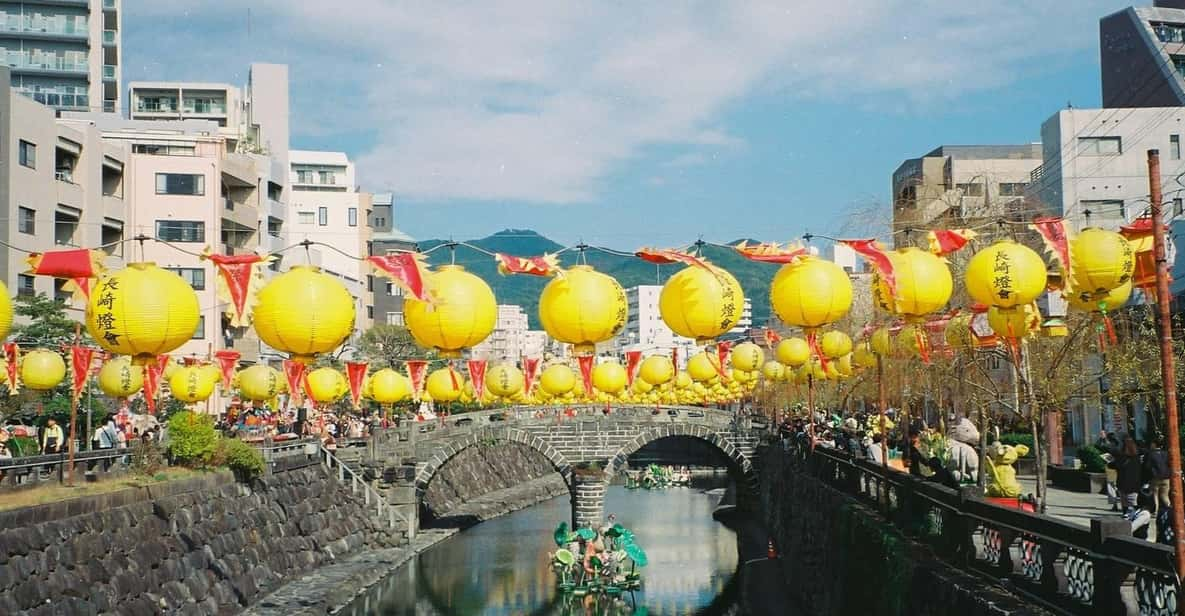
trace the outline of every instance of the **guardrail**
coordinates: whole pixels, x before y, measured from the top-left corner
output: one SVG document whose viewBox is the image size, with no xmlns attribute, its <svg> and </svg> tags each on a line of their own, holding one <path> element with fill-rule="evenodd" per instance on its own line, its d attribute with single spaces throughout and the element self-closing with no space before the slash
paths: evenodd
<svg viewBox="0 0 1185 616">
<path fill-rule="evenodd" d="M 320 456 L 323 464 L 331 473 L 335 472 L 339 481 L 346 482 L 348 477 L 351 492 L 356 494 L 361 490 L 365 505 L 369 507 L 374 507 L 378 516 L 387 521 L 389 528 L 395 528 L 397 517 L 406 523 L 409 542 L 415 540 L 416 525 L 414 519 L 410 519 L 397 509 L 386 501 L 384 497 L 375 490 L 354 471 L 324 447 L 319 446 Z"/>
<path fill-rule="evenodd" d="M 27 456 L 0 460 L 0 487 L 27 487 L 48 482 L 64 482 L 65 472 L 68 462 L 68 454 L 64 452 L 59 454 Z M 80 451 L 75 454 L 75 469 L 76 479 L 88 472 L 107 474 L 123 473 L 127 467 L 126 463 L 132 452 L 130 449 L 103 449 L 105 450 Z"/>
<path fill-rule="evenodd" d="M 956 490 L 893 470 L 886 473 L 880 465 L 829 448 L 817 447 L 810 453 L 802 444 L 791 444 L 789 463 L 797 466 L 796 471 L 816 477 L 831 486 L 885 513 L 889 520 L 911 536 L 932 546 L 940 556 L 958 566 L 1007 583 L 1009 588 L 1063 614 L 1173 615 L 1179 591 L 1173 568 L 1173 552 L 1169 547 L 1134 538 L 1129 521 L 1114 515 L 1094 518 L 1089 529 L 1050 517 L 1003 507 L 984 500 L 975 486 Z"/>
</svg>

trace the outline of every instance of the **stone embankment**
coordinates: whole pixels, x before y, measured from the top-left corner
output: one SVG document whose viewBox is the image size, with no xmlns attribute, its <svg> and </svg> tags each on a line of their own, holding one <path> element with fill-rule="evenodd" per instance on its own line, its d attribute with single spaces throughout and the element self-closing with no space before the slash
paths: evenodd
<svg viewBox="0 0 1185 616">
<path fill-rule="evenodd" d="M 454 518 L 458 516 L 476 516 L 479 521 L 521 508 L 511 503 L 526 502 L 531 504 L 552 496 L 568 493 L 562 479 L 553 466 L 542 454 L 522 444 L 506 441 L 493 441 L 464 449 L 451 458 L 436 474 L 425 493 L 424 506 L 428 515 L 426 521 L 431 518 Z M 529 494 L 508 493 L 506 508 L 499 509 L 498 499 L 482 499 L 480 503 L 474 501 L 482 496 L 523 487 L 530 486 L 545 491 L 532 501 Z M 549 478 L 545 483 L 532 481 L 541 478 Z"/>
</svg>

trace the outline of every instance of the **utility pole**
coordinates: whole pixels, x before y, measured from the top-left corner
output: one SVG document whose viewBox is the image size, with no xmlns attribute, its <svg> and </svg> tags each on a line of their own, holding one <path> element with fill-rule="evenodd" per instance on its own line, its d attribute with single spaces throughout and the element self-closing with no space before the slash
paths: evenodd
<svg viewBox="0 0 1185 616">
<path fill-rule="evenodd" d="M 1164 229 L 1162 221 L 1162 197 L 1159 154 L 1158 149 L 1149 149 L 1147 154 L 1150 190 L 1151 223 L 1153 231 L 1159 323 L 1161 366 L 1164 392 L 1170 472 L 1170 491 L 1174 550 L 1178 587 L 1185 578 L 1185 500 L 1183 496 L 1182 469 L 1178 412 L 1172 332 L 1170 288 Z M 1177 611 L 1178 615 L 1185 615 L 1185 601 L 1177 601 Z"/>
</svg>

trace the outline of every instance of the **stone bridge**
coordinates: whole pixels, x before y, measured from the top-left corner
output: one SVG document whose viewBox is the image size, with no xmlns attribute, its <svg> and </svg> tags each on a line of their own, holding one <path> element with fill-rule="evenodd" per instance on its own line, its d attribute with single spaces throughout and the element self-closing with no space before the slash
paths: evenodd
<svg viewBox="0 0 1185 616">
<path fill-rule="evenodd" d="M 510 407 L 463 414 L 435 424 L 414 424 L 400 429 L 399 435 L 380 446 L 382 458 L 397 454 L 388 448 L 400 449 L 406 464 L 414 462 L 414 501 L 417 509 L 436 474 L 451 458 L 470 447 L 499 440 L 518 443 L 540 453 L 564 479 L 569 489 L 573 507 L 573 524 L 581 527 L 602 522 L 604 493 L 614 476 L 626 469 L 630 455 L 648 444 L 670 437 L 687 437 L 705 442 L 721 452 L 729 461 L 729 471 L 737 486 L 738 506 L 747 507 L 756 501 L 758 480 L 755 453 L 760 427 L 747 420 L 738 420 L 733 412 L 695 407 L 667 406 L 617 406 L 605 415 L 603 406 L 554 407 Z"/>
</svg>

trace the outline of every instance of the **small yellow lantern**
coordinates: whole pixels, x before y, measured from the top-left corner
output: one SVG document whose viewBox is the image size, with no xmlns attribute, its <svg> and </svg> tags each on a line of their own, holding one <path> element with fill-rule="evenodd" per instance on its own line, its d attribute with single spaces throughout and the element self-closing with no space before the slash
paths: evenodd
<svg viewBox="0 0 1185 616">
<path fill-rule="evenodd" d="M 670 358 L 662 355 L 653 355 L 643 360 L 639 370 L 639 377 L 651 384 L 656 386 L 666 384 L 674 378 L 675 374 L 675 368 L 673 363 Z"/>
<path fill-rule="evenodd" d="M 1047 279 L 1046 266 L 1039 254 L 1027 247 L 1011 240 L 1001 240 L 975 254 L 969 262 L 965 274 L 965 283 L 968 293 L 974 301 L 985 305 L 1009 308 L 1030 304 L 1038 298 L 1045 290 Z"/>
<path fill-rule="evenodd" d="M 851 352 L 840 357 L 828 365 L 835 365 L 836 370 L 840 376 L 845 378 L 850 376 L 854 373 L 853 360 L 853 355 Z"/>
<path fill-rule="evenodd" d="M 736 346 L 732 349 L 731 360 L 732 366 L 738 370 L 747 371 L 755 371 L 761 368 L 764 361 L 764 351 L 757 345 L 751 342 L 746 342 Z"/>
<path fill-rule="evenodd" d="M 685 371 L 680 371 L 676 373 L 675 382 L 676 389 L 689 389 L 694 383 L 689 374 Z"/>
<path fill-rule="evenodd" d="M 949 268 L 943 259 L 931 253 L 915 247 L 907 247 L 887 254 L 893 267 L 896 294 L 891 293 L 888 284 L 879 274 L 875 276 L 873 287 L 875 301 L 879 307 L 889 313 L 911 317 L 919 317 L 943 308 L 949 300 L 953 289 L 953 281 Z"/>
<path fill-rule="evenodd" d="M 196 365 L 179 368 L 169 379 L 169 385 L 172 396 L 177 400 L 187 403 L 202 402 L 209 398 L 213 393 L 219 378 L 217 374 Z"/>
<path fill-rule="evenodd" d="M 289 353 L 295 360 L 310 363 L 316 354 L 332 351 L 342 344 L 353 331 L 355 319 L 354 299 L 344 285 L 334 277 L 324 273 L 316 266 L 299 265 L 270 280 L 258 293 L 258 302 L 253 312 L 254 328 L 262 341 L 273 348 Z"/>
<path fill-rule="evenodd" d="M 426 390 L 434 402 L 452 402 L 459 399 L 464 389 L 464 378 L 449 367 L 434 370 L 428 377 L 426 384 Z"/>
<path fill-rule="evenodd" d="M 126 398 L 141 390 L 143 383 L 143 368 L 133 364 L 128 357 L 118 357 L 104 363 L 99 372 L 98 377 L 99 386 L 105 395 L 115 398 Z"/>
<path fill-rule="evenodd" d="M 678 335 L 695 339 L 701 344 L 705 344 L 734 328 L 743 316 L 744 298 L 742 289 L 736 278 L 724 269 L 709 264 L 705 267 L 688 266 L 671 277 L 664 285 L 660 294 L 659 305 L 660 314 L 664 322 Z"/>
<path fill-rule="evenodd" d="M 154 263 L 130 263 L 127 268 L 102 276 L 90 294 L 86 315 L 87 330 L 102 348 L 114 354 L 131 355 L 136 363 L 154 362 L 156 355 L 169 353 L 191 339 L 199 324 L 200 314 L 197 297 L 193 289 L 178 274 L 161 269 Z"/>
<path fill-rule="evenodd" d="M 270 401 L 283 392 L 285 385 L 285 378 L 278 370 L 262 364 L 256 364 L 239 371 L 237 378 L 237 384 L 240 396 L 245 399 L 256 402 L 263 402 Z"/>
<path fill-rule="evenodd" d="M 594 387 L 599 391 L 614 396 L 624 390 L 627 382 L 627 375 L 625 369 L 617 361 L 606 361 L 596 365 L 592 371 L 592 379 Z M 643 381 L 641 379 L 637 379 L 633 382 Z"/>
<path fill-rule="evenodd" d="M 836 359 L 851 352 L 853 343 L 850 337 L 842 331 L 829 331 L 822 335 L 820 342 L 820 349 L 825 356 L 831 359 Z"/>
<path fill-rule="evenodd" d="M 776 348 L 776 354 L 779 362 L 789 367 L 796 368 L 801 366 L 809 360 L 811 351 L 807 341 L 801 338 L 788 338 L 780 341 Z"/>
<path fill-rule="evenodd" d="M 51 390 L 61 383 L 66 374 L 66 365 L 62 356 L 57 353 L 44 349 L 37 349 L 27 353 L 21 358 L 20 369 L 21 381 L 27 389 L 40 391 Z"/>
<path fill-rule="evenodd" d="M 1071 276 L 1070 287 L 1084 301 L 1098 301 L 1104 298 L 1110 291 L 1130 282 L 1133 274 L 1135 261 L 1132 246 L 1123 236 L 1116 232 L 1097 228 L 1087 228 L 1080 232 L 1070 243 Z"/>
<path fill-rule="evenodd" d="M 781 362 L 770 360 L 772 361 L 766 361 L 762 368 L 762 374 L 767 382 L 775 382 L 783 380 L 785 378 L 786 368 Z"/>
<path fill-rule="evenodd" d="M 873 353 L 870 342 L 865 341 L 856 345 L 852 354 L 852 360 L 855 365 L 862 368 L 873 368 L 877 366 L 877 356 Z"/>
<path fill-rule="evenodd" d="M 1109 291 L 1101 297 L 1091 297 L 1086 294 L 1080 294 L 1073 291 L 1067 291 L 1064 296 L 1071 308 L 1084 312 L 1112 312 L 1124 306 L 1130 298 L 1133 288 L 1130 278 L 1127 282 Z"/>
<path fill-rule="evenodd" d="M 870 341 L 871 350 L 877 355 L 883 358 L 892 355 L 892 338 L 890 328 L 886 327 L 880 327 L 873 332 Z"/>
<path fill-rule="evenodd" d="M 540 377 L 540 389 L 551 396 L 562 396 L 567 394 L 575 388 L 577 382 L 575 373 L 570 367 L 564 364 L 553 364 L 544 369 Z"/>
<path fill-rule="evenodd" d="M 539 298 L 539 315 L 542 326 L 554 340 L 573 345 L 576 354 L 593 354 L 596 343 L 605 341 L 619 334 L 624 327 L 628 316 L 628 306 L 624 290 L 616 280 L 585 265 L 577 265 L 558 275 L 547 284 Z"/>
<path fill-rule="evenodd" d="M 1007 339 L 1021 339 L 1034 335 L 1039 332 L 1042 321 L 1041 316 L 1035 304 L 1030 303 L 1018 308 L 1008 309 L 1002 309 L 994 306 L 988 309 L 987 318 L 990 326 L 996 334 Z"/>
<path fill-rule="evenodd" d="M 6 286 L 0 281 L 0 340 L 6 338 L 11 329 L 13 321 L 14 315 L 13 305 Z"/>
<path fill-rule="evenodd" d="M 478 344 L 487 338 L 497 323 L 497 303 L 493 292 L 484 280 L 456 265 L 446 265 L 427 275 L 425 283 L 431 302 L 425 302 L 409 297 L 404 301 L 404 316 L 407 327 L 415 340 L 423 347 L 436 349 L 444 357 L 453 358 L 460 357 L 461 350 Z"/>
<path fill-rule="evenodd" d="M 719 374 L 719 360 L 715 355 L 704 352 L 700 352 L 689 359 L 687 367 L 687 371 L 693 381 L 700 382 L 705 382 L 717 377 Z"/>
<path fill-rule="evenodd" d="M 485 376 L 486 390 L 496 396 L 506 398 L 514 396 L 522 390 L 525 381 L 523 373 L 516 367 L 507 363 L 499 363 L 488 370 Z"/>
<path fill-rule="evenodd" d="M 973 335 L 971 331 L 971 315 L 960 315 L 950 319 L 944 329 L 944 338 L 947 345 L 954 349 L 967 349 L 972 347 L 974 343 Z"/>
<path fill-rule="evenodd" d="M 636 379 L 631 386 L 631 391 L 635 394 L 643 395 L 651 392 L 654 388 L 654 386 L 641 379 Z M 622 388 L 624 388 L 624 380 L 621 383 Z"/>
<path fill-rule="evenodd" d="M 852 302 L 852 287 L 850 279 L 842 267 L 832 262 L 809 256 L 783 266 L 776 274 L 770 288 L 770 300 L 774 311 L 781 320 L 790 325 L 805 328 L 816 328 L 837 321 L 847 314 Z"/>
<path fill-rule="evenodd" d="M 309 372 L 306 376 L 306 383 L 309 395 L 313 401 L 322 404 L 332 403 L 340 399 L 348 390 L 348 382 L 345 376 L 338 370 L 328 367 L 322 367 Z"/>
<path fill-rule="evenodd" d="M 898 346 L 906 356 L 919 357 L 924 357 L 929 351 L 929 343 L 928 333 L 923 324 L 919 323 L 912 323 L 903 327 L 899 333 L 896 339 Z"/>
</svg>

